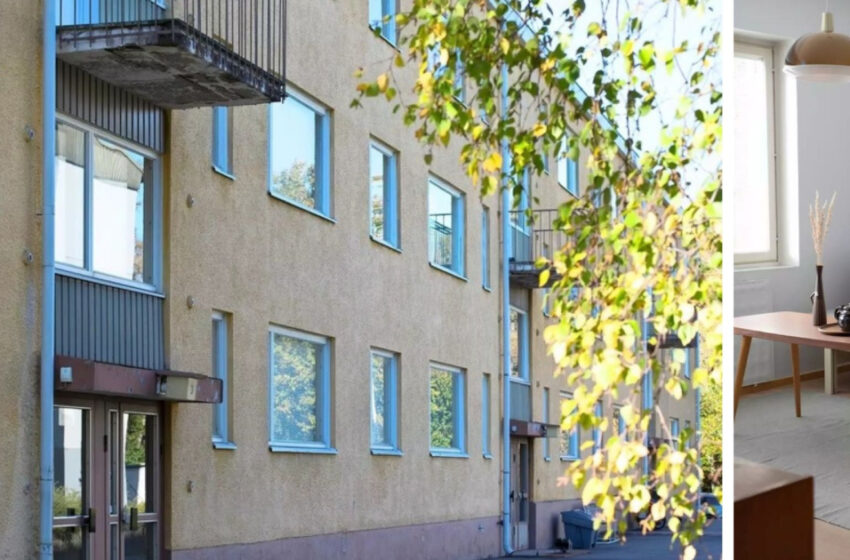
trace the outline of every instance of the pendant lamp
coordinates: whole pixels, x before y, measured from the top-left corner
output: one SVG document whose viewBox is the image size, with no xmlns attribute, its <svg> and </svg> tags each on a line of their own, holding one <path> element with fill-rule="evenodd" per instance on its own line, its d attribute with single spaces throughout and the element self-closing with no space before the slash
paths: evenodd
<svg viewBox="0 0 850 560">
<path fill-rule="evenodd" d="M 822 15 L 821 31 L 804 35 L 793 44 L 786 56 L 784 71 L 800 80 L 830 82 L 850 82 L 850 36 L 834 32 L 833 17 L 827 2 L 827 10 Z"/>
</svg>

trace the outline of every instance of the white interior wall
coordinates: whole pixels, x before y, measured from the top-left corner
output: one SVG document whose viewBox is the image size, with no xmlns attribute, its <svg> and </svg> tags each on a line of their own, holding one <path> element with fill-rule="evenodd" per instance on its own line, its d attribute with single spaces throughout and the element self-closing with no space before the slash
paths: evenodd
<svg viewBox="0 0 850 560">
<path fill-rule="evenodd" d="M 817 190 L 825 197 L 837 192 L 832 224 L 825 243 L 824 258 L 824 286 L 828 315 L 837 304 L 850 302 L 850 155 L 850 142 L 846 139 L 850 126 L 850 84 L 834 84 L 793 82 L 781 70 L 787 48 L 800 35 L 818 30 L 823 3 L 793 0 L 735 0 L 735 31 L 776 41 L 777 123 L 778 172 L 777 176 L 781 266 L 735 271 L 735 316 L 779 310 L 810 311 L 809 295 L 815 287 L 815 259 L 811 243 L 808 210 Z M 790 356 L 788 345 L 754 341 L 744 384 L 748 384 L 790 375 Z M 836 31 L 850 34 L 850 2 L 831 6 L 835 19 Z M 801 347 L 801 370 L 806 371 L 823 369 L 822 351 Z M 737 359 L 740 342 L 736 336 L 735 353 Z"/>
</svg>

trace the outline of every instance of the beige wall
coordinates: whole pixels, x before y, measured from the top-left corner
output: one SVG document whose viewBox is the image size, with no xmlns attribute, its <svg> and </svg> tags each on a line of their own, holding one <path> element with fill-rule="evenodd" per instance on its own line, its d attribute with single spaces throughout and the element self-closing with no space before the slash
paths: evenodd
<svg viewBox="0 0 850 560">
<path fill-rule="evenodd" d="M 38 424 L 38 344 L 40 329 L 39 295 L 41 263 L 40 210 L 41 177 L 41 119 L 40 2 L 1 2 L 0 8 L 0 115 L 4 133 L 0 134 L 0 152 L 3 156 L 3 178 L 0 197 L 0 285 L 2 289 L 0 312 L 0 424 L 0 490 L 4 503 L 4 513 L 0 517 L 0 558 L 28 558 L 35 554 L 38 523 Z M 34 254 L 33 264 L 26 266 L 21 258 L 25 248 Z M 37 132 L 29 143 L 24 132 L 28 125 Z"/>
</svg>

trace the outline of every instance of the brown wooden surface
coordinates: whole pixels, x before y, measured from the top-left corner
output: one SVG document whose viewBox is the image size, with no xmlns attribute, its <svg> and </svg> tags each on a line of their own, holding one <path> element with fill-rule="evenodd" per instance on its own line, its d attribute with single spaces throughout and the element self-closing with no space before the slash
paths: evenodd
<svg viewBox="0 0 850 560">
<path fill-rule="evenodd" d="M 812 476 L 803 476 L 783 471 L 741 459 L 735 458 L 734 558 L 738 560 L 782 559 L 787 560 L 814 560 L 814 514 L 813 481 Z"/>
<path fill-rule="evenodd" d="M 831 349 L 850 352 L 850 337 L 833 336 L 820 333 L 812 323 L 811 314 L 798 312 L 782 311 L 755 315 L 735 317 L 733 321 L 735 334 L 756 338 Z"/>
<path fill-rule="evenodd" d="M 736 375 L 734 391 L 734 402 L 733 417 L 736 415 L 741 394 L 741 390 L 745 373 L 748 356 L 752 338 L 749 336 L 743 336 L 741 351 L 740 352 Z"/>
</svg>

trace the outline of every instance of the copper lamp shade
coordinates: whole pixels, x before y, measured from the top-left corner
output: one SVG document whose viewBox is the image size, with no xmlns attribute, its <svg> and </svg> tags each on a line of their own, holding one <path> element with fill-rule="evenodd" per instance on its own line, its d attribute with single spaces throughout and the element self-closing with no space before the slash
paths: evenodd
<svg viewBox="0 0 850 560">
<path fill-rule="evenodd" d="M 850 81 L 850 37 L 833 31 L 833 18 L 831 13 L 825 11 L 822 15 L 822 28 L 820 32 L 804 35 L 793 44 L 786 57 L 784 70 L 798 79 L 812 81 L 822 81 L 835 82 Z"/>
</svg>

